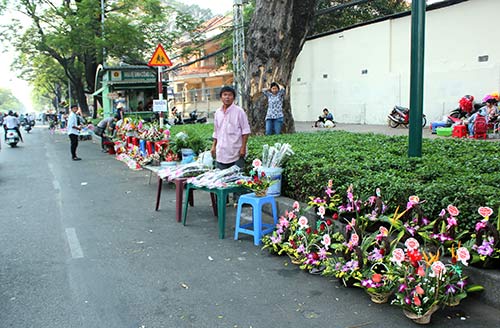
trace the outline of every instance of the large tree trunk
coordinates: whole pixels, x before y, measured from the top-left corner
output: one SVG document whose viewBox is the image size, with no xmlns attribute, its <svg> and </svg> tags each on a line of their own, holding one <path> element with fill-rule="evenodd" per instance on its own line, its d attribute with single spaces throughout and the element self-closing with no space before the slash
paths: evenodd
<svg viewBox="0 0 500 328">
<path fill-rule="evenodd" d="M 247 36 L 246 51 L 246 77 L 245 84 L 247 92 L 245 96 L 245 103 L 247 104 L 249 120 L 253 133 L 262 134 L 265 130 L 265 119 L 267 108 L 267 99 L 262 93 L 262 88 L 268 88 L 270 83 L 274 81 L 287 87 L 284 104 L 284 121 L 283 132 L 293 133 L 295 129 L 290 103 L 290 81 L 296 59 L 302 48 L 313 20 L 316 0 L 257 0 L 254 14 L 252 18 Z"/>
</svg>

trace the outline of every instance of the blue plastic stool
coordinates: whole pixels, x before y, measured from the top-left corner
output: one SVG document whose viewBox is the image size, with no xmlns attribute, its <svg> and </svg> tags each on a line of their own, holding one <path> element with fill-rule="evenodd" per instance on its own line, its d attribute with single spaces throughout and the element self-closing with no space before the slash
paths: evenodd
<svg viewBox="0 0 500 328">
<path fill-rule="evenodd" d="M 243 233 L 253 235 L 255 245 L 260 245 L 262 236 L 273 231 L 277 223 L 277 208 L 274 196 L 257 197 L 253 192 L 249 194 L 245 194 L 240 196 L 238 201 L 234 240 L 238 240 L 238 234 Z M 248 204 L 252 206 L 252 212 L 253 222 L 240 226 L 241 212 L 243 204 Z M 274 221 L 274 225 L 265 223 L 262 223 L 262 205 L 271 203 Z M 253 230 L 247 229 L 253 226 Z"/>
</svg>

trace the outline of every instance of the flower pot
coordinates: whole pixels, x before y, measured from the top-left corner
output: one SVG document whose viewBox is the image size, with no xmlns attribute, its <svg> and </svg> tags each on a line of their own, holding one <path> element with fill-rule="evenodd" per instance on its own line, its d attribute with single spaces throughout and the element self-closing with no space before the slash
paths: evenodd
<svg viewBox="0 0 500 328">
<path fill-rule="evenodd" d="M 440 305 L 436 304 L 435 303 L 428 311 L 422 315 L 418 315 L 403 308 L 403 312 L 405 315 L 407 317 L 413 321 L 418 324 L 429 324 L 431 319 L 432 314 L 438 310 Z"/>
<path fill-rule="evenodd" d="M 146 141 L 146 149 L 147 155 L 152 155 L 155 151 L 154 142 L 150 141 Z"/>
<path fill-rule="evenodd" d="M 298 257 L 292 255 L 287 253 L 287 254 L 291 260 L 292 264 L 301 265 L 302 263 L 302 258 Z"/>
<path fill-rule="evenodd" d="M 367 290 L 367 293 L 370 297 L 372 302 L 379 304 L 383 304 L 388 302 L 389 298 L 390 297 L 392 293 L 390 292 L 368 292 Z"/>
<path fill-rule="evenodd" d="M 146 140 L 141 139 L 139 140 L 139 144 L 140 152 L 141 156 L 145 157 L 147 155 L 146 148 Z"/>
<path fill-rule="evenodd" d="M 267 189 L 263 190 L 256 191 L 254 192 L 257 197 L 262 197 L 266 196 L 267 192 Z"/>
<path fill-rule="evenodd" d="M 445 302 L 445 304 L 446 306 L 451 307 L 458 306 L 460 303 L 460 299 L 458 298 L 452 298 Z"/>
<path fill-rule="evenodd" d="M 346 287 L 349 288 L 356 287 L 355 282 L 359 281 L 352 277 L 347 277 L 349 278 L 338 278 L 341 283 Z"/>
</svg>

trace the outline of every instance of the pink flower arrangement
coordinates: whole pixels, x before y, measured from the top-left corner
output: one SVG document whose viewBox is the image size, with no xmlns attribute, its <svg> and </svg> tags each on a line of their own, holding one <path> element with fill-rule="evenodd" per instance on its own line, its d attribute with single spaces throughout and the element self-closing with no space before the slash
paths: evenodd
<svg viewBox="0 0 500 328">
<path fill-rule="evenodd" d="M 460 299 L 466 296 L 466 277 L 462 276 L 462 270 L 458 263 L 465 265 L 470 257 L 468 250 L 464 247 L 459 247 L 456 254 L 453 247 L 451 250 L 452 254 L 452 263 L 446 264 L 441 261 L 439 251 L 435 254 L 427 253 L 421 250 L 417 240 L 410 238 L 405 241 L 406 249 L 397 248 L 393 250 L 391 260 L 396 266 L 399 283 L 396 293 L 396 299 L 391 303 L 402 307 L 407 311 L 411 312 L 419 316 L 424 314 L 436 305 L 444 304 L 452 298 L 456 298 Z"/>
</svg>

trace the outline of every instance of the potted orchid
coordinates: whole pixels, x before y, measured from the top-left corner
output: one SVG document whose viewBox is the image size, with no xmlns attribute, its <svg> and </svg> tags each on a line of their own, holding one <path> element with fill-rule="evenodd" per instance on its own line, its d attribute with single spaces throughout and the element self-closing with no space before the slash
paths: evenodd
<svg viewBox="0 0 500 328">
<path fill-rule="evenodd" d="M 393 292 L 397 283 L 395 272 L 393 265 L 389 258 L 391 252 L 390 233 L 388 229 L 383 226 L 380 226 L 378 231 L 372 234 L 373 239 L 365 238 L 367 242 L 372 244 L 368 246 L 366 253 L 367 255 L 367 264 L 365 268 L 362 272 L 362 276 L 359 283 L 355 284 L 364 289 L 371 298 L 374 303 L 386 303 Z"/>
<path fill-rule="evenodd" d="M 315 229 L 308 227 L 305 232 L 301 237 L 301 245 L 303 245 L 303 252 L 305 259 L 301 266 L 301 269 L 306 270 L 313 274 L 320 274 L 325 268 L 327 259 L 332 253 L 336 253 L 338 249 L 342 248 L 342 243 L 344 240 L 344 236 L 339 232 L 335 232 L 333 217 L 332 219 L 325 217 L 326 213 L 326 209 L 322 206 L 320 206 L 317 213 L 318 217 L 315 224 Z"/>
<path fill-rule="evenodd" d="M 300 215 L 301 217 L 301 212 L 300 205 L 296 200 L 293 204 L 293 209 L 289 211 L 285 211 L 284 215 L 280 216 L 277 224 L 275 229 L 272 234 L 266 235 L 262 238 L 263 245 L 263 249 L 268 249 L 272 253 L 281 254 L 285 243 L 288 243 L 289 239 L 295 232 L 299 228 L 298 221 Z"/>
<path fill-rule="evenodd" d="M 387 303 L 397 284 L 396 276 L 391 266 L 382 262 L 378 262 L 361 272 L 360 282 L 355 284 L 357 286 L 363 288 L 370 297 L 373 302 L 378 304 Z"/>
<path fill-rule="evenodd" d="M 398 277 L 398 286 L 395 294 L 396 298 L 392 302 L 392 304 L 399 306 L 403 309 L 404 314 L 415 322 L 421 324 L 426 324 L 430 322 L 432 314 L 445 304 L 447 299 L 458 292 L 462 293 L 466 284 L 465 279 L 461 274 L 461 270 L 458 262 L 467 264 L 470 255 L 465 247 L 459 248 L 455 254 L 455 264 L 445 264 L 441 261 L 439 251 L 435 254 L 422 250 L 418 241 L 414 238 L 408 238 L 404 243 L 405 249 L 399 248 L 395 248 L 392 252 L 391 260 L 394 264 L 395 272 Z"/>
<path fill-rule="evenodd" d="M 471 263 L 476 266 L 487 268 L 496 268 L 500 267 L 500 237 L 499 233 L 500 227 L 500 218 L 497 218 L 496 224 L 489 219 L 493 213 L 492 209 L 488 207 L 479 207 L 478 212 L 482 218 L 481 220 L 476 223 L 474 234 L 472 234 L 471 239 L 467 245 L 472 252 L 472 259 Z"/>
</svg>

